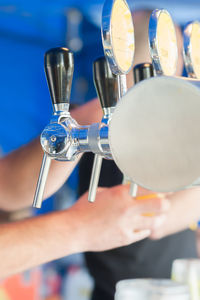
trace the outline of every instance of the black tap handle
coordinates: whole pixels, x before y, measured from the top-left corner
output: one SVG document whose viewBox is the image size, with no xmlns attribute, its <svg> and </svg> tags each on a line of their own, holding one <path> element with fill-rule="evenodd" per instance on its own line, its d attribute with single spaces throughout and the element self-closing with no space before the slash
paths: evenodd
<svg viewBox="0 0 200 300">
<path fill-rule="evenodd" d="M 71 91 L 72 80 L 73 76 L 74 66 L 73 53 L 66 48 L 53 48 L 46 52 L 44 62 L 46 76 L 51 96 L 53 105 L 58 104 L 69 104 Z"/>
<path fill-rule="evenodd" d="M 150 63 L 141 63 L 143 64 L 139 64 L 135 66 L 133 70 L 134 76 L 134 80 L 135 84 L 136 84 L 141 81 L 145 79 L 146 79 L 150 78 L 154 76 L 154 72 L 153 65 Z"/>
<path fill-rule="evenodd" d="M 102 108 L 106 108 L 115 106 L 118 97 L 117 76 L 112 73 L 108 63 L 105 57 L 99 57 L 93 64 L 93 78 L 97 93 L 98 96 L 101 103 Z"/>
</svg>

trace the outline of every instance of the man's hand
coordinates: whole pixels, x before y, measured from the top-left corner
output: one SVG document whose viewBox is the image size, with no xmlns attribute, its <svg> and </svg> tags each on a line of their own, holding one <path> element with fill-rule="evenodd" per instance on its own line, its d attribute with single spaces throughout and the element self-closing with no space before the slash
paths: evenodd
<svg viewBox="0 0 200 300">
<path fill-rule="evenodd" d="M 167 213 L 170 207 L 169 201 L 162 197 L 162 199 L 157 196 L 153 198 L 138 201 L 132 198 L 129 194 L 129 186 L 121 186 L 103 189 L 102 188 L 98 190 L 96 200 L 94 204 L 88 203 L 87 198 L 87 194 L 84 194 L 76 204 L 71 209 L 74 215 L 74 219 L 79 225 L 79 236 L 77 240 L 81 251 L 101 251 L 121 246 L 127 245 L 145 238 L 149 236 L 152 230 L 154 230 L 164 222 L 166 213 Z M 143 216 L 150 211 L 153 216 Z"/>
<path fill-rule="evenodd" d="M 18 272 L 23 271 L 37 265 L 68 255 L 79 252 L 88 251 L 101 251 L 129 244 L 140 240 L 149 236 L 150 232 L 163 223 L 164 217 L 170 206 L 168 200 L 156 198 L 138 201 L 129 196 L 129 186 L 119 186 L 111 188 L 98 189 L 96 201 L 93 205 L 87 201 L 87 193 L 83 195 L 80 199 L 74 206 L 67 210 L 8 224 L 4 224 L 0 226 L 0 255 L 3 259 L 1 263 L 0 274 L 0 278 L 6 277 Z M 155 216 L 149 217 L 142 216 L 149 211 L 153 212 Z"/>
<path fill-rule="evenodd" d="M 159 239 L 171 234 L 173 234 L 186 229 L 190 227 L 190 225 L 199 220 L 200 216 L 200 188 L 195 187 L 190 189 L 178 192 L 165 195 L 171 203 L 171 207 L 167 214 L 167 217 L 162 226 L 153 229 L 151 235 L 151 239 Z"/>
</svg>

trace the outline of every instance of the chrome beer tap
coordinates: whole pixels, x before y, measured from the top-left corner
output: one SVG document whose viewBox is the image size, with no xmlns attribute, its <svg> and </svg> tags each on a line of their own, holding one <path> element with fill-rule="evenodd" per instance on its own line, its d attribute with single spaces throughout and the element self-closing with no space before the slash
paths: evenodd
<svg viewBox="0 0 200 300">
<path fill-rule="evenodd" d="M 65 119 L 70 117 L 69 110 L 69 103 L 71 88 L 74 66 L 73 55 L 68 49 L 62 48 L 56 48 L 46 52 L 44 61 L 44 65 L 46 76 L 47 81 L 49 88 L 54 112 L 53 116 L 49 125 L 43 132 L 41 136 L 41 143 L 45 152 L 43 157 L 42 164 L 37 185 L 33 203 L 33 207 L 40 208 L 42 204 L 43 195 L 48 174 L 51 163 L 51 158 L 59 153 L 63 152 L 68 146 L 69 142 L 67 138 L 65 138 L 65 133 L 64 129 L 61 124 L 61 120 Z M 57 132 L 56 136 L 52 133 Z M 47 135 L 50 135 L 48 140 Z"/>
<path fill-rule="evenodd" d="M 131 11 L 128 4 L 126 0 L 106 0 L 104 4 L 102 15 L 102 38 L 105 56 L 109 63 L 113 74 L 117 75 L 118 85 L 118 95 L 119 101 L 127 92 L 127 83 L 126 76 L 133 67 L 135 47 L 134 27 L 133 22 Z M 131 182 L 130 192 L 131 196 L 135 197 L 137 193 L 137 185 L 124 175 L 123 182 L 125 184 Z"/>
<path fill-rule="evenodd" d="M 93 78 L 97 93 L 103 112 L 102 124 L 109 124 L 118 96 L 117 77 L 112 73 L 108 63 L 105 57 L 101 57 L 94 62 L 93 67 Z M 103 157 L 97 154 L 94 157 L 92 172 L 90 182 L 88 198 L 89 202 L 94 202 L 95 200 L 101 169 Z"/>
</svg>

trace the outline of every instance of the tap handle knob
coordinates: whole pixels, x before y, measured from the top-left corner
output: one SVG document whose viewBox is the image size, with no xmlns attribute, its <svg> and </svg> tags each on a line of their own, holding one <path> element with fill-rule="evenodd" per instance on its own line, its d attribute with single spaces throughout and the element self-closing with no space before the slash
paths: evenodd
<svg viewBox="0 0 200 300">
<path fill-rule="evenodd" d="M 97 93 L 99 99 L 101 104 L 102 108 L 106 108 L 115 106 L 118 97 L 117 80 L 117 76 L 112 73 L 109 65 L 105 57 L 101 57 L 94 61 L 93 66 L 93 78 Z"/>
<path fill-rule="evenodd" d="M 134 76 L 134 80 L 135 84 L 136 84 L 141 81 L 145 79 L 146 79 L 150 78 L 154 76 L 154 72 L 153 65 L 150 63 L 141 63 L 143 64 L 139 64 L 135 66 L 133 70 Z"/>
<path fill-rule="evenodd" d="M 72 81 L 74 68 L 74 61 L 72 52 L 66 48 L 53 48 L 45 53 L 44 64 L 46 76 L 51 96 L 53 106 L 56 111 L 56 107 L 60 105 L 68 110 L 69 106 L 71 90 Z"/>
</svg>

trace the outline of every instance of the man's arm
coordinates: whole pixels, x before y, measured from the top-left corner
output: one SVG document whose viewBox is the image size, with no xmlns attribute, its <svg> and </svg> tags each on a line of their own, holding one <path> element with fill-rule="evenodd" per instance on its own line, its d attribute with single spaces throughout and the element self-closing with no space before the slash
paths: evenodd
<svg viewBox="0 0 200 300">
<path fill-rule="evenodd" d="M 0 209 L 5 210 L 16 210 L 28 206 L 30 206 L 33 200 L 34 194 L 42 160 L 43 152 L 38 138 L 37 139 L 13 152 L 0 160 Z M 71 173 L 78 161 L 78 160 L 71 162 L 62 162 L 52 161 L 45 191 L 44 199 L 48 197 L 58 190 L 64 183 Z M 97 122 L 101 119 L 102 113 L 98 100 L 94 100 L 71 111 L 71 115 L 82 125 Z"/>
<path fill-rule="evenodd" d="M 87 198 L 87 194 L 84 194 L 76 204 L 68 210 L 57 212 L 43 216 L 0 226 L 0 255 L 1 259 L 0 278 L 3 278 L 30 268 L 43 263 L 74 253 L 86 251 L 101 251 L 129 244 L 137 241 L 149 236 L 151 230 L 158 226 L 162 223 L 164 214 L 169 208 L 168 200 L 156 198 L 149 200 L 134 201 L 129 195 L 129 186 L 118 186 L 112 188 L 102 189 L 98 190 L 95 204 L 88 203 Z M 144 217 L 143 214 L 149 211 L 154 212 L 154 217 Z"/>
</svg>

